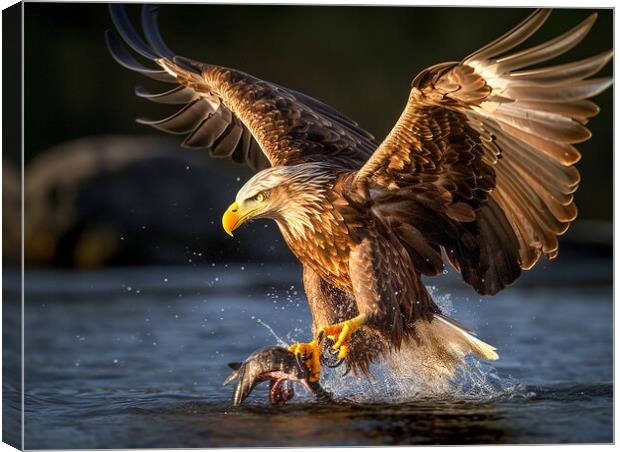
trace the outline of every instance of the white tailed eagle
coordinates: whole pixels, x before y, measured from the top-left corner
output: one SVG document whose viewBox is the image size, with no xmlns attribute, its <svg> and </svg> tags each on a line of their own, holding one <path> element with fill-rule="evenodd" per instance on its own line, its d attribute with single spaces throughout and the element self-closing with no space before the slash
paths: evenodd
<svg viewBox="0 0 620 452">
<path fill-rule="evenodd" d="M 462 60 L 434 65 L 414 77 L 405 110 L 389 134 L 380 144 L 358 124 L 324 103 L 298 92 L 236 70 L 178 56 L 165 45 L 157 29 L 157 6 L 146 5 L 142 12 L 142 36 L 133 28 L 121 4 L 109 6 L 117 34 L 107 31 L 108 48 L 120 65 L 175 87 L 159 95 L 137 89 L 137 95 L 156 102 L 184 105 L 176 114 L 158 121 L 138 120 L 165 132 L 186 135 L 184 147 L 206 149 L 215 157 L 229 157 L 258 171 L 241 189 L 222 219 L 223 227 L 229 234 L 247 220 L 266 218 L 275 220 L 288 246 L 303 265 L 305 289 L 312 314 L 314 340 L 290 347 L 312 371 L 312 381 L 320 377 L 321 361 L 329 365 L 344 358 L 348 368 L 367 375 L 369 363 L 406 345 L 415 353 L 428 353 L 431 366 L 447 373 L 469 353 L 490 361 L 498 358 L 494 348 L 473 336 L 465 327 L 442 315 L 420 278 L 442 274 L 445 258 L 479 294 L 495 294 L 516 280 L 523 269 L 531 269 L 543 255 L 551 260 L 558 254 L 558 236 L 565 232 L 578 213 L 572 198 L 580 181 L 575 164 L 581 156 L 573 145 L 591 138 L 585 123 L 599 111 L 590 99 L 612 85 L 612 78 L 591 78 L 613 57 L 610 51 L 564 65 L 538 66 L 572 49 L 587 35 L 596 18 L 595 14 L 557 38 L 517 52 L 512 50 L 532 36 L 548 18 L 550 10 L 538 9 L 512 30 Z M 141 65 L 121 42 L 159 66 L 154 69 Z"/>
</svg>

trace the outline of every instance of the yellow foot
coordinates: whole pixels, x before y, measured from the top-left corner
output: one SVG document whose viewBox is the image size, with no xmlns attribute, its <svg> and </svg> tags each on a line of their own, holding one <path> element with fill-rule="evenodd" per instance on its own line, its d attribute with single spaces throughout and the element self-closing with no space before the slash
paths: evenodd
<svg viewBox="0 0 620 452">
<path fill-rule="evenodd" d="M 318 343 L 321 344 L 325 337 L 332 339 L 333 344 L 331 348 L 335 351 L 339 351 L 337 356 L 339 360 L 345 359 L 348 353 L 351 336 L 356 330 L 363 326 L 366 320 L 366 316 L 362 314 L 347 321 L 322 327 L 319 331 L 318 338 Z"/>
<path fill-rule="evenodd" d="M 296 355 L 297 360 L 302 362 L 308 370 L 310 374 L 308 380 L 311 382 L 317 382 L 320 378 L 321 367 L 320 358 L 321 351 L 316 340 L 309 343 L 297 343 L 289 347 L 289 351 Z"/>
</svg>

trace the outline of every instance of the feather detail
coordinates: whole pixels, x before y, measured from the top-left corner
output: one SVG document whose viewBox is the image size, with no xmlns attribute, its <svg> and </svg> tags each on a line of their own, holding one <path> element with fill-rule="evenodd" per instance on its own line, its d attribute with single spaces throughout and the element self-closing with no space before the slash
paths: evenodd
<svg viewBox="0 0 620 452">
<path fill-rule="evenodd" d="M 180 85 L 170 90 L 162 93 L 150 93 L 140 86 L 136 87 L 135 92 L 137 96 L 157 103 L 170 104 L 186 104 L 196 100 L 199 96 L 192 90 L 181 85 Z"/>
<path fill-rule="evenodd" d="M 106 32 L 108 47 L 114 59 L 124 67 L 155 79 L 178 84 L 177 88 L 159 95 L 147 93 L 141 88 L 135 91 L 138 96 L 160 103 L 185 104 L 185 108 L 170 117 L 156 121 L 141 118 L 138 122 L 168 133 L 188 135 L 183 143 L 184 147 L 208 149 L 212 157 L 232 157 L 234 161 L 246 163 L 251 169 L 258 170 L 268 167 L 322 161 L 348 169 L 359 168 L 376 147 L 373 136 L 333 108 L 309 96 L 257 78 L 237 70 L 199 62 L 177 55 L 165 44 L 157 26 L 158 5 L 143 5 L 141 19 L 143 37 L 133 26 L 122 5 L 112 3 L 109 8 L 112 19 L 118 33 L 131 50 L 152 61 L 162 69 L 151 69 L 140 64 L 129 52 L 114 32 Z"/>
<path fill-rule="evenodd" d="M 433 333 L 438 342 L 442 343 L 445 348 L 457 354 L 473 354 L 478 357 L 487 360 L 497 360 L 499 356 L 496 351 L 497 349 L 472 335 L 471 331 L 455 321 L 443 315 L 436 314 L 431 323 L 430 327 L 434 329 Z"/>
<path fill-rule="evenodd" d="M 549 16 L 549 10 L 537 10 L 514 29 L 458 63 L 442 63 L 422 71 L 414 80 L 407 105 L 397 123 L 373 155 L 355 176 L 355 183 L 372 191 L 388 190 L 392 193 L 425 191 L 417 199 L 434 212 L 436 223 L 446 217 L 452 221 L 471 225 L 462 227 L 470 232 L 455 239 L 453 234 L 432 239 L 451 252 L 449 259 L 462 273 L 464 279 L 482 293 L 493 293 L 518 278 L 517 264 L 526 269 L 531 268 L 542 255 L 552 260 L 558 253 L 558 236 L 564 233 L 578 214 L 572 197 L 581 179 L 574 165 L 581 157 L 574 145 L 590 139 L 591 134 L 585 124 L 598 113 L 598 106 L 588 99 L 607 89 L 614 81 L 609 77 L 592 78 L 612 57 L 611 50 L 577 61 L 537 68 L 530 66 L 548 61 L 568 51 L 584 39 L 596 20 L 596 13 L 560 36 L 532 47 L 511 53 L 515 47 L 523 43 L 539 29 Z M 501 259 L 491 259 L 492 251 L 485 239 L 500 247 L 504 241 L 517 249 L 514 253 L 505 249 Z M 468 257 L 474 248 L 457 243 L 477 236 L 477 259 Z M 494 202 L 492 218 L 483 208 Z M 409 216 L 415 227 L 420 218 Z M 509 234 L 516 240 L 506 240 Z M 428 189 L 433 184 L 438 190 Z"/>
</svg>

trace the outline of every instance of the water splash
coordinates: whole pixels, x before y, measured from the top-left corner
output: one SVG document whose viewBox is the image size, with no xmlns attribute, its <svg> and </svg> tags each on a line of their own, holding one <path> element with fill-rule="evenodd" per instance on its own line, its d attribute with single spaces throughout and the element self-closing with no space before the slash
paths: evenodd
<svg viewBox="0 0 620 452">
<path fill-rule="evenodd" d="M 344 375 L 345 365 L 335 369 L 324 368 L 320 383 L 338 398 L 344 398 L 361 403 L 402 403 L 423 400 L 466 401 L 470 402 L 519 397 L 528 397 L 525 386 L 511 378 L 499 376 L 496 367 L 468 355 L 462 365 L 457 365 L 453 374 L 434 375 L 430 378 L 427 371 L 429 360 L 421 357 L 414 345 L 402 347 L 399 352 L 393 352 L 380 362 L 373 363 L 370 368 L 370 379 L 356 376 L 352 373 Z M 436 286 L 427 286 L 429 292 L 444 314 L 450 316 L 455 312 L 451 294 L 440 292 Z M 256 319 L 257 323 L 264 327 L 276 340 L 278 345 L 288 348 L 289 344 L 269 325 L 260 319 Z M 292 338 L 299 335 L 300 329 L 296 328 L 282 336 L 294 343 Z M 290 296 L 290 291 L 286 291 L 288 303 L 298 303 L 297 292 Z M 299 390 L 297 400 L 311 399 L 311 395 Z"/>
<path fill-rule="evenodd" d="M 272 327 L 263 321 L 259 318 L 260 319 L 256 319 L 256 322 L 265 328 L 266 328 L 269 333 L 276 339 L 277 343 L 277 345 L 283 347 L 288 348 L 289 344 L 282 339 L 273 329 Z"/>
<path fill-rule="evenodd" d="M 470 356 L 466 358 L 465 365 L 458 368 L 456 373 L 451 382 L 459 399 L 464 400 L 488 400 L 503 399 L 528 398 L 534 395 L 532 392 L 528 392 L 525 385 L 510 377 L 500 377 L 495 367 L 487 363 L 474 358 Z"/>
<path fill-rule="evenodd" d="M 425 400 L 484 402 L 500 399 L 526 398 L 531 396 L 524 385 L 511 378 L 498 376 L 496 368 L 468 355 L 463 365 L 458 365 L 453 376 L 444 378 L 430 377 L 425 374 L 400 352 L 393 354 L 381 362 L 371 365 L 371 375 L 369 380 L 351 375 L 343 375 L 344 370 L 338 369 L 324 372 L 321 382 L 325 388 L 338 396 L 360 403 L 402 403 Z"/>
<path fill-rule="evenodd" d="M 500 377 L 496 368 L 469 356 L 464 364 L 456 366 L 454 375 L 448 378 L 437 378 L 421 373 L 415 368 L 407 368 L 403 365 L 393 368 L 393 359 L 384 361 L 371 366 L 371 375 L 369 379 L 343 374 L 345 369 L 327 370 L 320 380 L 324 387 L 338 397 L 360 403 L 386 403 L 395 404 L 431 400 L 451 402 L 487 402 L 497 400 L 506 400 L 518 398 L 528 398 L 535 394 L 527 391 L 526 386 L 510 377 Z"/>
<path fill-rule="evenodd" d="M 428 291 L 432 298 L 440 309 L 443 314 L 448 316 L 452 315 L 455 311 L 452 300 L 452 297 L 450 293 L 441 293 L 437 287 L 433 285 L 429 286 L 426 286 L 427 291 Z"/>
</svg>

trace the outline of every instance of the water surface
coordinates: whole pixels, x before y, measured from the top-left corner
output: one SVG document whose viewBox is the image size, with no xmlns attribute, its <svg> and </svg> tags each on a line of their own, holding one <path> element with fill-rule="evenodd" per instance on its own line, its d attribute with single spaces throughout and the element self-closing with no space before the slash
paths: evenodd
<svg viewBox="0 0 620 452">
<path fill-rule="evenodd" d="M 287 407 L 269 407 L 264 386 L 257 388 L 243 407 L 231 408 L 232 388 L 220 386 L 228 373 L 227 362 L 242 360 L 257 348 L 278 343 L 273 333 L 286 343 L 309 338 L 309 315 L 296 270 L 285 273 L 282 268 L 247 268 L 237 265 L 197 270 L 154 268 L 81 273 L 33 272 L 26 275 L 25 329 L 26 447 L 30 449 L 164 447 L 366 445 L 427 444 L 611 442 L 613 389 L 612 362 L 612 286 L 601 284 L 570 286 L 571 281 L 549 287 L 527 284 L 515 286 L 494 297 L 481 299 L 471 291 L 452 286 L 437 289 L 439 301 L 454 317 L 477 330 L 482 338 L 498 347 L 501 359 L 491 365 L 472 365 L 472 378 L 445 396 L 385 399 L 390 384 L 378 382 L 373 393 L 360 397 L 361 402 L 327 406 L 316 405 L 301 389 Z M 338 392 L 345 392 L 340 368 L 325 376 L 325 384 Z M 14 315 L 9 306 L 4 315 Z"/>
</svg>

